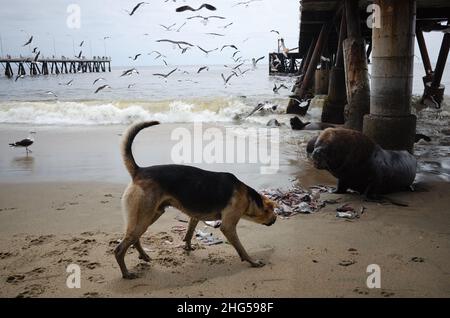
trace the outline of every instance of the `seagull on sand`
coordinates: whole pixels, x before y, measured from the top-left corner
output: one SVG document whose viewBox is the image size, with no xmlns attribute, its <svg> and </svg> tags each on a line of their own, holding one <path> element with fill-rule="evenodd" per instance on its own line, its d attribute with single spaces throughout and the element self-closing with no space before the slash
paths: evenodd
<svg viewBox="0 0 450 318">
<path fill-rule="evenodd" d="M 96 94 L 102 90 L 104 89 L 111 88 L 109 85 L 105 84 L 106 85 L 103 85 L 97 88 L 95 92 L 93 93 Z"/>
<path fill-rule="evenodd" d="M 132 10 L 130 13 L 128 10 L 124 10 L 130 15 L 128 16 L 132 16 L 140 6 L 147 4 L 150 4 L 146 2 L 139 2 Z"/>
<path fill-rule="evenodd" d="M 37 133 L 33 131 L 30 131 L 29 136 L 26 138 L 19 141 L 17 141 L 13 143 L 9 143 L 9 146 L 13 148 L 22 147 L 20 148 L 25 148 L 26 150 L 27 155 L 32 152 L 28 147 L 30 147 L 34 142 L 34 140 L 33 135 Z"/>
<path fill-rule="evenodd" d="M 177 68 L 174 69 L 168 73 L 166 74 L 156 73 L 152 74 L 155 76 L 159 76 L 162 77 L 166 79 L 173 73 L 179 69 Z"/>
<path fill-rule="evenodd" d="M 179 7 L 176 10 L 176 12 L 193 11 L 198 11 L 204 8 L 211 11 L 215 11 L 216 9 L 217 8 L 209 4 L 204 3 L 199 7 L 196 9 L 193 8 L 187 5 Z"/>
</svg>

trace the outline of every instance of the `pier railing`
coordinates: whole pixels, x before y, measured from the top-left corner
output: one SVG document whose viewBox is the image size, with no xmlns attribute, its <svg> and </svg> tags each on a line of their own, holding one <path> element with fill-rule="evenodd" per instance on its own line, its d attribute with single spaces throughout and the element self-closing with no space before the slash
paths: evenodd
<svg viewBox="0 0 450 318">
<path fill-rule="evenodd" d="M 11 78 L 15 75 L 14 70 L 15 67 L 17 76 L 22 76 L 29 75 L 33 76 L 42 74 L 44 75 L 67 73 L 85 73 L 90 72 L 97 73 L 106 71 L 111 72 L 111 57 L 101 56 L 74 58 L 69 58 L 64 56 L 58 57 L 38 57 L 37 59 L 34 57 L 13 57 L 8 55 L 4 57 L 0 57 L 0 63 L 3 67 L 6 77 Z"/>
</svg>

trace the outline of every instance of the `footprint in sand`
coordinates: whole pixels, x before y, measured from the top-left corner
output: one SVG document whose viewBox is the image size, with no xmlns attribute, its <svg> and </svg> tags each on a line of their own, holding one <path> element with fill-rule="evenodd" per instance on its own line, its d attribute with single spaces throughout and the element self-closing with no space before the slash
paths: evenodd
<svg viewBox="0 0 450 318">
<path fill-rule="evenodd" d="M 105 283 L 105 280 L 103 275 L 99 274 L 96 274 L 92 275 L 87 278 L 88 280 L 89 281 L 95 283 Z"/>
<path fill-rule="evenodd" d="M 391 297 L 395 295 L 396 294 L 392 292 L 382 291 L 381 290 L 381 294 L 382 296 L 388 298 L 386 297 Z"/>
<path fill-rule="evenodd" d="M 15 274 L 17 275 L 12 275 L 7 277 L 6 282 L 8 283 L 15 284 L 19 282 L 23 281 L 23 280 L 25 277 L 25 275 L 19 274 Z"/>
<path fill-rule="evenodd" d="M 354 289 L 353 292 L 358 293 L 360 295 L 368 295 L 369 293 L 368 291 L 362 290 L 357 287 L 357 288 Z"/>
<path fill-rule="evenodd" d="M 413 262 L 419 263 L 423 263 L 425 260 L 424 258 L 420 257 L 412 257 L 411 260 Z"/>
<path fill-rule="evenodd" d="M 54 235 L 42 235 L 37 238 L 33 239 L 32 238 L 29 244 L 29 247 L 44 244 L 46 242 L 50 239 L 54 237 Z"/>
<path fill-rule="evenodd" d="M 5 259 L 10 257 L 15 256 L 15 254 L 8 252 L 0 252 L 0 259 Z"/>
<path fill-rule="evenodd" d="M 97 292 L 88 292 L 86 293 L 85 294 L 84 292 L 83 297 L 88 298 L 96 298 L 100 297 L 100 294 Z"/>
<path fill-rule="evenodd" d="M 26 286 L 23 292 L 20 293 L 15 297 L 19 298 L 23 298 L 36 297 L 40 295 L 45 292 L 45 290 L 43 286 L 38 284 L 31 284 L 33 285 Z"/>
</svg>

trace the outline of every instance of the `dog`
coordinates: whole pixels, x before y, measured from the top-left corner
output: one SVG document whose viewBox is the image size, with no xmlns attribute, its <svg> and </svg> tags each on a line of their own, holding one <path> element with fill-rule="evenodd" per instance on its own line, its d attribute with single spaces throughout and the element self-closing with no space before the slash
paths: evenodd
<svg viewBox="0 0 450 318">
<path fill-rule="evenodd" d="M 137 277 L 134 273 L 130 273 L 127 269 L 124 258 L 129 247 L 133 245 L 139 253 L 139 258 L 147 262 L 151 260 L 140 245 L 140 238 L 150 225 L 154 223 L 164 212 L 166 207 L 171 206 L 190 216 L 187 232 L 184 238 L 186 251 L 192 250 L 191 243 L 192 236 L 199 221 L 205 221 L 222 220 L 220 229 L 230 243 L 236 250 L 242 261 L 247 261 L 254 267 L 265 266 L 262 261 L 253 259 L 249 256 L 239 240 L 235 227 L 241 218 L 247 219 L 263 225 L 269 226 L 275 223 L 277 217 L 274 211 L 275 203 L 242 182 L 231 173 L 219 172 L 213 172 L 189 166 L 172 164 L 166 165 L 159 165 L 142 168 L 137 165 L 132 154 L 132 144 L 136 136 L 142 129 L 160 124 L 156 121 L 149 121 L 135 124 L 128 129 L 124 137 L 122 147 L 122 155 L 125 166 L 132 178 L 122 197 L 122 205 L 126 222 L 126 231 L 123 239 L 115 250 L 115 257 L 119 265 L 123 278 L 132 279 Z"/>
</svg>

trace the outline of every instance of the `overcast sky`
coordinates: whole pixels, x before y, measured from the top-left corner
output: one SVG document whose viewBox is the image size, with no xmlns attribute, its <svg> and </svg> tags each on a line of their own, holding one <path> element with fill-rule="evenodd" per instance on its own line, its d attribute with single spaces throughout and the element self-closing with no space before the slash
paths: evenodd
<svg viewBox="0 0 450 318">
<path fill-rule="evenodd" d="M 209 50 L 221 47 L 225 44 L 234 44 L 240 49 L 244 58 L 266 56 L 268 52 L 276 50 L 278 35 L 269 31 L 274 29 L 279 31 L 289 48 L 297 47 L 299 24 L 299 0 L 266 0 L 256 1 L 247 6 L 232 6 L 242 0 L 175 0 L 146 0 L 149 4 L 140 7 L 132 17 L 123 10 L 130 10 L 140 1 L 122 0 L 1 0 L 0 18 L 0 32 L 3 54 L 21 55 L 29 55 L 33 47 L 38 46 L 43 56 L 56 55 L 72 56 L 82 50 L 84 56 L 104 55 L 106 48 L 106 54 L 112 57 L 114 65 L 159 65 L 163 63 L 161 59 L 156 60 L 146 54 L 154 50 L 158 50 L 167 56 L 166 60 L 171 64 L 213 64 L 232 63 L 230 56 L 233 51 L 211 53 L 207 56 L 197 48 L 189 50 L 183 55 L 171 44 L 154 42 L 163 38 L 186 41 Z M 217 7 L 217 11 L 207 11 L 176 13 L 175 8 L 187 4 L 196 7 L 206 2 Z M 439 49 L 442 32 L 427 37 L 432 62 L 436 60 Z M 67 20 L 74 16 L 67 10 L 72 3 L 80 7 L 80 28 L 71 28 Z M 187 18 L 198 14 L 205 16 L 216 15 L 226 17 L 226 20 L 212 19 L 205 26 L 200 19 L 185 20 Z M 175 30 L 185 22 L 188 23 L 178 32 L 167 32 L 160 24 L 168 26 L 176 22 Z M 30 47 L 21 47 L 31 35 L 35 36 Z M 128 57 L 139 53 L 143 55 L 135 62 L 131 61 Z M 208 32 L 226 35 L 223 37 L 204 34 Z M 230 23 L 234 23 L 226 29 L 220 28 Z M 84 44 L 80 49 L 79 44 L 84 40 Z M 104 36 L 111 36 L 105 41 Z M 420 54 L 416 48 L 416 55 Z"/>
</svg>

